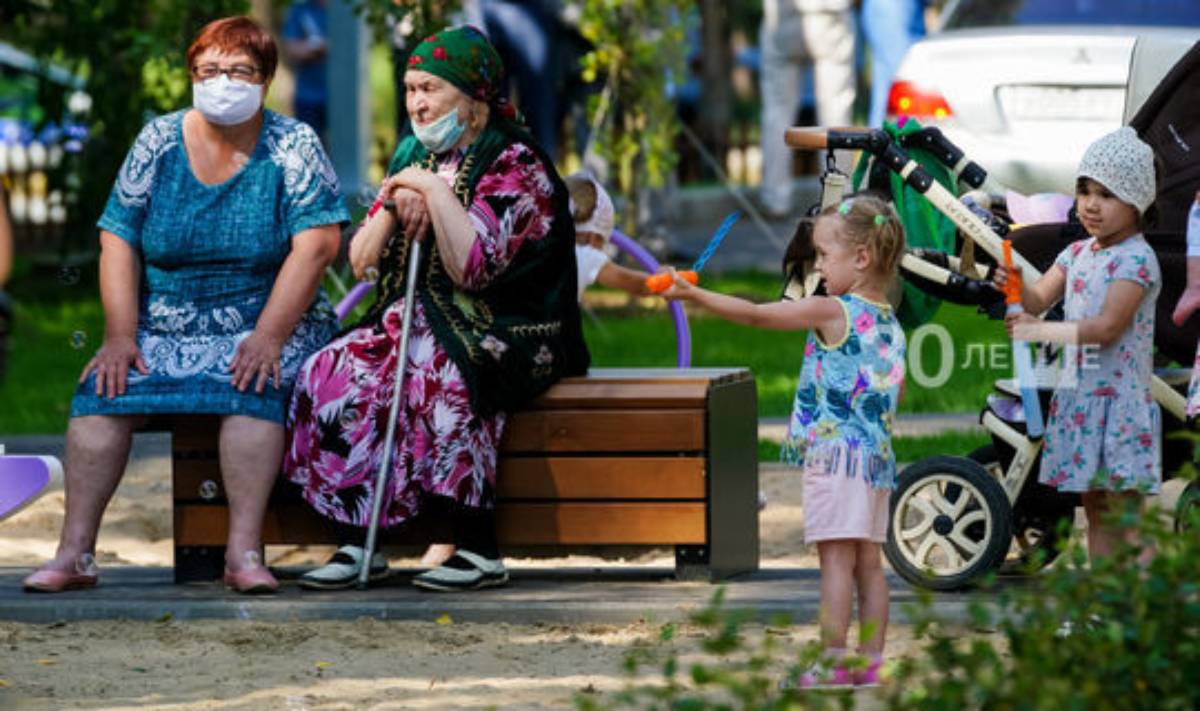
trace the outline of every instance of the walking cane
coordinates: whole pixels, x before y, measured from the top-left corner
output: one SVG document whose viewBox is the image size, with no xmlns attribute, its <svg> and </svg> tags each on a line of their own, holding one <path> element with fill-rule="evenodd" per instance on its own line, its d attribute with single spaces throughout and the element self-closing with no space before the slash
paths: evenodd
<svg viewBox="0 0 1200 711">
<path fill-rule="evenodd" d="M 375 478 L 375 486 L 372 498 L 372 506 L 363 559 L 359 570 L 357 587 L 364 590 L 368 587 L 370 564 L 375 548 L 385 489 L 388 477 L 396 427 L 405 377 L 405 369 L 413 312 L 421 242 L 414 238 L 409 251 L 405 299 L 403 310 L 401 335 L 397 350 L 398 361 L 386 433 L 383 456 Z"/>
</svg>

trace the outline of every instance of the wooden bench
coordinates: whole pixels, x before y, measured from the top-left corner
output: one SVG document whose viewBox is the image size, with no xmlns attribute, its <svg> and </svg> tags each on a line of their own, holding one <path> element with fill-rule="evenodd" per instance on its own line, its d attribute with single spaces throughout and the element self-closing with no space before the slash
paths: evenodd
<svg viewBox="0 0 1200 711">
<path fill-rule="evenodd" d="M 498 478 L 498 535 L 503 548 L 521 547 L 674 546 L 677 577 L 716 580 L 757 569 L 759 559 L 756 391 L 753 376 L 745 369 L 594 369 L 585 377 L 564 379 L 527 408 L 510 416 L 501 448 Z M 217 459 L 217 418 L 213 416 L 171 417 L 176 582 L 215 579 L 222 570 L 228 515 Z M 264 544 L 334 544 L 328 525 L 284 484 L 274 492 L 264 523 Z M 383 545 L 425 542 L 420 524 L 382 533 Z"/>
</svg>

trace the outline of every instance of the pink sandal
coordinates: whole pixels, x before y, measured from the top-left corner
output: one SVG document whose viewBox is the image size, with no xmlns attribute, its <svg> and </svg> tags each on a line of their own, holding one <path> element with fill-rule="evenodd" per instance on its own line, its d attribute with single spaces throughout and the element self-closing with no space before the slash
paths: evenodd
<svg viewBox="0 0 1200 711">
<path fill-rule="evenodd" d="M 83 553 L 77 557 L 72 570 L 64 570 L 56 569 L 45 566 L 25 578 L 22 584 L 25 592 L 57 593 L 69 590 L 89 588 L 98 585 L 98 570 L 92 553 Z"/>
<path fill-rule="evenodd" d="M 267 594 L 277 592 L 279 585 L 277 581 L 266 567 L 262 565 L 260 554 L 256 551 L 246 551 L 243 556 L 244 562 L 244 567 L 237 571 L 233 571 L 226 565 L 223 577 L 223 583 L 229 589 L 242 594 Z"/>
</svg>

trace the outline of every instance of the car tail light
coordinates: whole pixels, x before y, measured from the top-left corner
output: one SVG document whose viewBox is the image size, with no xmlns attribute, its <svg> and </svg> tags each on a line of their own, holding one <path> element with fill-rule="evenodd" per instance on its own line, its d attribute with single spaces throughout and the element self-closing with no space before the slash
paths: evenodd
<svg viewBox="0 0 1200 711">
<path fill-rule="evenodd" d="M 900 80 L 893 83 L 889 92 L 887 112 L 891 116 L 907 116 L 919 118 L 930 118 L 941 119 L 950 116 L 953 112 L 944 98 L 938 91 L 920 86 L 912 82 Z"/>
</svg>

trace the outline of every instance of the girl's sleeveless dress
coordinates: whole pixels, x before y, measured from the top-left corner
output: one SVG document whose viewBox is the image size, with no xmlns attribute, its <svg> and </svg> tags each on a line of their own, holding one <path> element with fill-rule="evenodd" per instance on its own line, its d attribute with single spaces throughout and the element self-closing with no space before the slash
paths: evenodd
<svg viewBox="0 0 1200 711">
<path fill-rule="evenodd" d="M 1162 282 L 1156 255 L 1140 234 L 1101 250 L 1092 238 L 1070 244 L 1057 258 L 1054 267 L 1065 272 L 1065 321 L 1078 321 L 1100 314 L 1111 282 L 1129 280 L 1145 289 L 1132 324 L 1116 343 L 1108 347 L 1088 349 L 1067 345 L 1048 417 L 1039 481 L 1066 493 L 1097 490 L 1158 492 L 1161 483 L 1160 408 L 1151 395 L 1152 353 L 1155 323 L 1155 305 Z"/>
<path fill-rule="evenodd" d="M 824 540 L 851 539 L 883 542 L 886 538 L 888 499 L 895 482 L 895 458 L 890 441 L 893 420 L 905 374 L 905 335 L 890 306 L 849 294 L 835 297 L 844 310 L 846 321 L 845 334 L 839 342 L 825 344 L 814 330 L 809 333 L 782 460 L 802 469 L 806 544 Z"/>
</svg>

